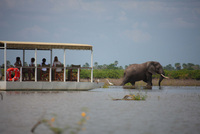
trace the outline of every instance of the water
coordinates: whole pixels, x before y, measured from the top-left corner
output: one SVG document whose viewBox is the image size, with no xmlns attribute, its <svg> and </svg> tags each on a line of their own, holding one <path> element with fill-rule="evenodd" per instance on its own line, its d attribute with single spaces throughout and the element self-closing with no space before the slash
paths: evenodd
<svg viewBox="0 0 200 134">
<path fill-rule="evenodd" d="M 161 90 L 154 86 L 152 90 L 141 90 L 141 91 L 134 89 L 131 90 L 114 87 L 115 88 L 99 89 L 95 89 L 90 91 L 72 92 L 24 92 L 20 91 L 4 92 L 1 91 L 0 100 L 0 134 L 31 134 L 31 129 L 38 120 L 42 118 L 51 118 L 54 113 L 57 116 L 56 121 L 59 127 L 64 127 L 68 125 L 73 127 L 76 126 L 81 117 L 82 108 L 87 108 L 88 110 L 87 115 L 89 118 L 83 127 L 86 128 L 78 133 L 83 134 L 162 134 L 189 134 L 187 133 L 198 134 L 200 131 L 200 87 L 165 87 Z M 122 98 L 126 95 L 132 93 L 137 93 L 139 92 L 147 95 L 146 101 L 114 101 L 110 98 Z M 35 130 L 35 134 L 53 134 L 45 125 L 40 125 Z"/>
</svg>

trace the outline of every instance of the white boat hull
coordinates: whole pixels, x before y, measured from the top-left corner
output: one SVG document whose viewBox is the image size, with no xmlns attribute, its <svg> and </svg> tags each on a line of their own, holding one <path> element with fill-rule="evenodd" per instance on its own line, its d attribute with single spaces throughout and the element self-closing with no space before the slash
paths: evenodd
<svg viewBox="0 0 200 134">
<path fill-rule="evenodd" d="M 9 91 L 14 90 L 12 91 L 21 90 L 28 90 L 30 91 L 35 90 L 42 91 L 47 90 L 56 91 L 60 91 L 64 90 L 69 91 L 87 91 L 92 89 L 99 88 L 103 87 L 104 83 L 100 83 L 82 82 L 32 82 L 34 81 L 26 82 L 11 82 L 5 81 L 7 82 L 1 81 L 0 84 L 0 90 L 4 90 Z"/>
</svg>

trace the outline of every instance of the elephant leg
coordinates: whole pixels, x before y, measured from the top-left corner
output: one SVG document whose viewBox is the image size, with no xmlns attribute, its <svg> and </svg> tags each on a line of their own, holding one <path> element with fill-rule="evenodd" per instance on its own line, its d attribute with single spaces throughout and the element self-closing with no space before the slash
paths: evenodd
<svg viewBox="0 0 200 134">
<path fill-rule="evenodd" d="M 132 85 L 133 87 L 135 85 L 135 81 L 130 82 Z"/>
<path fill-rule="evenodd" d="M 142 80 L 147 83 L 148 82 L 147 79 Z"/>
<path fill-rule="evenodd" d="M 147 84 L 147 86 L 153 86 L 152 82 L 150 81 L 148 81 Z"/>
<path fill-rule="evenodd" d="M 152 82 L 152 75 L 149 75 L 147 79 L 147 86 L 152 86 L 153 85 Z"/>
<path fill-rule="evenodd" d="M 147 77 L 144 79 L 142 80 L 147 83 L 147 86 L 152 86 L 152 81 L 151 83 L 152 79 L 149 75 L 147 79 Z"/>
</svg>

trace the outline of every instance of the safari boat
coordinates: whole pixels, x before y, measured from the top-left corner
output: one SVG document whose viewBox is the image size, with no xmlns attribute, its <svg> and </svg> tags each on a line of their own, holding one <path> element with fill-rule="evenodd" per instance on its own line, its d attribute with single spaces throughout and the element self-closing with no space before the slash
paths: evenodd
<svg viewBox="0 0 200 134">
<path fill-rule="evenodd" d="M 0 83 L 0 90 L 12 91 L 21 90 L 26 90 L 34 91 L 32 90 L 45 91 L 60 91 L 65 90 L 74 91 L 85 91 L 93 89 L 102 87 L 104 83 L 94 82 L 93 79 L 93 46 L 91 45 L 83 44 L 61 43 L 34 42 L 27 42 L 7 41 L 0 41 L 0 49 L 3 49 L 4 55 L 4 66 L 0 69 L 4 71 L 0 72 L 2 76 L 5 75 L 1 78 Z M 87 50 L 91 51 L 91 66 L 89 67 L 83 67 L 75 65 L 70 67 L 66 67 L 66 52 L 64 52 L 68 49 L 73 50 Z M 23 50 L 23 53 L 22 66 L 17 68 L 11 68 L 7 66 L 7 57 L 8 53 L 7 50 L 12 50 Z M 57 66 L 55 67 L 52 66 L 52 50 L 55 49 L 61 49 L 64 51 L 63 60 L 63 65 L 58 68 L 62 68 L 62 72 L 58 74 L 56 74 L 54 70 L 55 70 Z M 48 70 L 46 74 L 42 74 L 42 73 L 41 69 L 45 66 L 38 66 L 37 59 L 37 51 L 41 51 L 39 50 L 46 50 L 50 51 L 50 61 L 51 63 L 45 67 Z M 27 50 L 31 50 L 35 51 L 35 63 L 32 67 L 24 65 L 25 59 L 25 51 Z M 83 70 L 81 69 L 86 69 L 91 70 L 91 75 L 88 81 L 86 82 L 81 82 L 80 79 L 80 70 Z M 31 70 L 29 69 L 33 70 L 32 80 L 27 81 L 22 79 L 22 72 L 24 72 L 24 70 Z M 14 70 L 14 76 L 12 75 L 11 77 L 11 72 L 12 74 Z"/>
</svg>

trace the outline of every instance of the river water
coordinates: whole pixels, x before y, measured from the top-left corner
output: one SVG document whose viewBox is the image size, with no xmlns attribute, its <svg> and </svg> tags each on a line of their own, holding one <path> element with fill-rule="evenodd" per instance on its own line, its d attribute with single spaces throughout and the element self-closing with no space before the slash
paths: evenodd
<svg viewBox="0 0 200 134">
<path fill-rule="evenodd" d="M 170 134 L 200 134 L 200 87 L 164 87 L 160 90 L 154 86 L 152 90 L 124 89 L 120 87 L 112 87 L 110 88 L 95 89 L 90 91 L 75 91 L 71 92 L 67 91 L 51 92 L 52 91 L 44 92 L 34 92 L 12 91 L 8 92 L 4 91 L 0 91 L 0 134 L 31 134 L 31 128 L 41 119 L 47 118 L 51 119 L 52 116 L 56 116 L 56 120 L 53 125 L 63 128 L 67 126 L 73 127 L 77 126 L 77 122 L 81 119 L 81 114 L 83 107 L 88 110 L 86 113 L 88 119 L 84 125 L 84 128 L 78 134 Z M 122 100 L 114 101 L 110 98 L 122 98 L 130 93 L 135 94 L 140 93 L 148 96 L 145 101 L 128 101 Z M 39 125 L 35 130 L 35 134 L 53 134 L 45 125 Z M 65 131 L 66 134 L 69 132 Z"/>
</svg>

